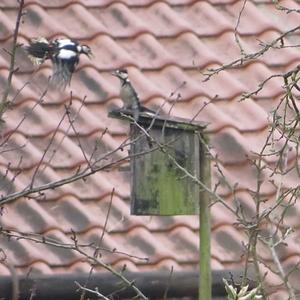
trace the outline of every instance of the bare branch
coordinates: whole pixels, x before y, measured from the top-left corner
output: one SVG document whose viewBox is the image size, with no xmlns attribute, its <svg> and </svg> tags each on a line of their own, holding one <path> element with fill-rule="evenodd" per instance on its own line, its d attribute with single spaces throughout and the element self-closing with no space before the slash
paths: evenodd
<svg viewBox="0 0 300 300">
<path fill-rule="evenodd" d="M 21 21 L 22 15 L 23 17 L 24 0 L 20 0 L 19 3 L 18 13 L 17 16 L 16 25 L 14 30 L 13 37 L 12 49 L 10 53 L 11 55 L 9 72 L 7 82 L 2 99 L 0 106 L 0 120 L 4 119 L 3 118 L 3 115 L 8 106 L 9 106 L 10 102 L 8 99 L 8 96 L 11 89 L 12 82 L 12 78 L 17 69 L 15 69 L 15 57 L 17 46 L 17 40 L 19 32 L 19 29 Z"/>
<path fill-rule="evenodd" d="M 41 244 L 49 245 L 60 248 L 67 249 L 75 251 L 80 254 L 88 261 L 98 266 L 102 267 L 113 274 L 121 280 L 127 287 L 131 287 L 136 293 L 140 299 L 148 300 L 148 298 L 138 289 L 133 281 L 129 281 L 122 273 L 117 271 L 109 265 L 104 263 L 99 259 L 86 253 L 80 246 L 77 242 L 77 238 L 75 237 L 76 242 L 74 244 L 70 244 L 66 245 L 57 241 L 50 241 L 46 238 L 42 237 L 37 238 L 28 236 L 24 237 L 17 234 L 12 233 L 8 230 L 6 231 L 1 229 L 0 233 L 6 236 L 11 237 L 15 237 L 18 239 L 23 239 L 25 238 L 36 243 Z"/>
<path fill-rule="evenodd" d="M 236 25 L 234 29 L 235 40 L 238 45 L 240 49 L 241 54 L 244 58 L 246 55 L 246 53 L 242 46 L 242 45 L 239 38 L 238 29 L 241 19 L 242 14 L 245 8 L 246 4 L 248 0 L 244 0 L 242 7 L 239 13 Z"/>
<path fill-rule="evenodd" d="M 265 54 L 267 51 L 274 47 L 277 43 L 282 41 L 284 38 L 300 29 L 300 25 L 298 26 L 293 28 L 283 33 L 277 38 L 260 50 L 251 54 L 248 54 L 231 62 L 227 64 L 225 64 L 218 68 L 206 70 L 203 74 L 203 75 L 207 77 L 202 81 L 207 81 L 213 76 L 221 72 L 222 71 L 239 67 L 247 63 L 248 62 L 258 58 Z"/>
<path fill-rule="evenodd" d="M 109 218 L 112 205 L 112 203 L 114 195 L 115 190 L 113 187 L 111 194 L 110 200 L 107 212 L 105 220 L 104 227 L 103 227 L 101 235 L 97 243 L 96 247 L 97 247 L 94 253 L 95 258 L 96 257 L 98 256 L 99 248 L 100 247 L 103 240 L 104 236 L 107 226 Z"/>
<path fill-rule="evenodd" d="M 95 290 L 90 289 L 86 287 L 82 286 L 81 286 L 76 280 L 75 283 L 79 288 L 81 290 L 97 295 L 100 299 L 109 300 L 110 300 L 110 299 L 104 296 L 104 295 L 99 292 L 98 288 L 95 288 Z"/>
</svg>

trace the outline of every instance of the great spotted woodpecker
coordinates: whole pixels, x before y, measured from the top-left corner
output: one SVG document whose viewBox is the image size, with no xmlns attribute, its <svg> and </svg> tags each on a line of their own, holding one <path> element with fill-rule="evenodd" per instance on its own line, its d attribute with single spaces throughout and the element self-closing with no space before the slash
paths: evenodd
<svg viewBox="0 0 300 300">
<path fill-rule="evenodd" d="M 72 75 L 75 70 L 75 68 L 79 61 L 80 54 L 84 54 L 91 58 L 92 54 L 90 47 L 86 45 L 81 45 L 76 41 L 70 39 L 64 38 L 60 39 L 56 39 L 52 41 L 49 41 L 45 38 L 41 37 L 34 39 L 30 40 L 29 45 L 25 46 L 28 56 L 34 64 L 42 64 L 45 60 L 50 59 L 53 64 L 53 75 L 51 79 L 52 84 L 57 87 L 63 89 L 70 83 Z"/>
<path fill-rule="evenodd" d="M 149 114 L 155 115 L 155 112 L 141 105 L 139 99 L 138 95 L 131 83 L 126 69 L 117 69 L 111 74 L 114 76 L 118 77 L 120 81 L 121 86 L 120 89 L 120 97 L 123 102 L 123 108 L 131 110 L 135 121 L 138 121 L 140 111 L 141 112 L 145 112 Z"/>
</svg>

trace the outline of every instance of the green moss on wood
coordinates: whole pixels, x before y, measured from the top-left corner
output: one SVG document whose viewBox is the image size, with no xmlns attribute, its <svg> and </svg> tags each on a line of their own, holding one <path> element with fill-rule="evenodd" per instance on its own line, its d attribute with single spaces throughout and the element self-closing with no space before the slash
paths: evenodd
<svg viewBox="0 0 300 300">
<path fill-rule="evenodd" d="M 198 210 L 199 187 L 182 173 L 173 163 L 164 152 L 157 150 L 143 156 L 135 158 L 132 171 L 134 183 L 133 188 L 134 199 L 132 205 L 132 213 L 137 214 L 171 215 L 190 214 L 196 214 Z M 198 146 L 196 146 L 193 134 L 189 135 L 182 135 L 182 139 L 174 139 L 173 129 L 167 128 L 164 139 L 168 136 L 167 140 L 175 140 L 174 144 L 168 146 L 168 153 L 174 157 L 178 163 L 189 170 L 193 174 L 199 170 L 199 163 Z M 142 143 L 135 146 L 136 153 L 144 148 L 146 144 Z M 177 137 L 178 132 L 175 131 Z"/>
</svg>

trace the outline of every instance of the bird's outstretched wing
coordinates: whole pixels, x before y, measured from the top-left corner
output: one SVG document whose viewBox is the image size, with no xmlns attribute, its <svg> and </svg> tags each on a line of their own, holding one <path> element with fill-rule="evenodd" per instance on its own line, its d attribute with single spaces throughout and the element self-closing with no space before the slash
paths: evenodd
<svg viewBox="0 0 300 300">
<path fill-rule="evenodd" d="M 40 38 L 31 39 L 28 45 L 24 47 L 28 54 L 29 59 L 31 60 L 33 64 L 38 65 L 42 63 L 52 55 L 53 48 L 51 44 L 50 44 L 48 40 L 42 37 L 38 37 Z"/>
<path fill-rule="evenodd" d="M 45 38 L 41 37 L 34 39 L 30 40 L 29 45 L 25 46 L 24 47 L 27 52 L 30 59 L 34 64 L 39 64 L 43 63 L 47 59 L 51 59 L 53 66 L 53 74 L 50 82 L 52 86 L 59 89 L 63 89 L 70 83 L 72 75 L 75 70 L 75 68 L 79 61 L 80 54 L 84 54 L 91 58 L 92 54 L 90 47 L 87 45 L 81 45 L 76 41 L 66 38 L 62 38 L 50 41 Z"/>
<path fill-rule="evenodd" d="M 53 75 L 51 79 L 51 84 L 60 89 L 65 89 L 68 84 L 70 84 L 71 78 L 76 66 L 77 65 L 79 60 L 78 56 L 74 51 L 66 49 L 61 49 L 56 53 L 55 53 L 51 59 L 53 63 Z"/>
</svg>

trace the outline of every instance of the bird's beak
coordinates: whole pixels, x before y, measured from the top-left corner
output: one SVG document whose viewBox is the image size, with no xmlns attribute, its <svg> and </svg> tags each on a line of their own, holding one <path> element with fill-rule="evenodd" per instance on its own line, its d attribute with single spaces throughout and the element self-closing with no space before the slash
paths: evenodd
<svg viewBox="0 0 300 300">
<path fill-rule="evenodd" d="M 87 54 L 88 58 L 91 59 L 95 57 L 92 52 L 91 52 Z"/>
<path fill-rule="evenodd" d="M 118 73 L 117 75 L 116 71 L 114 71 L 110 74 L 116 77 L 118 77 Z"/>
</svg>

